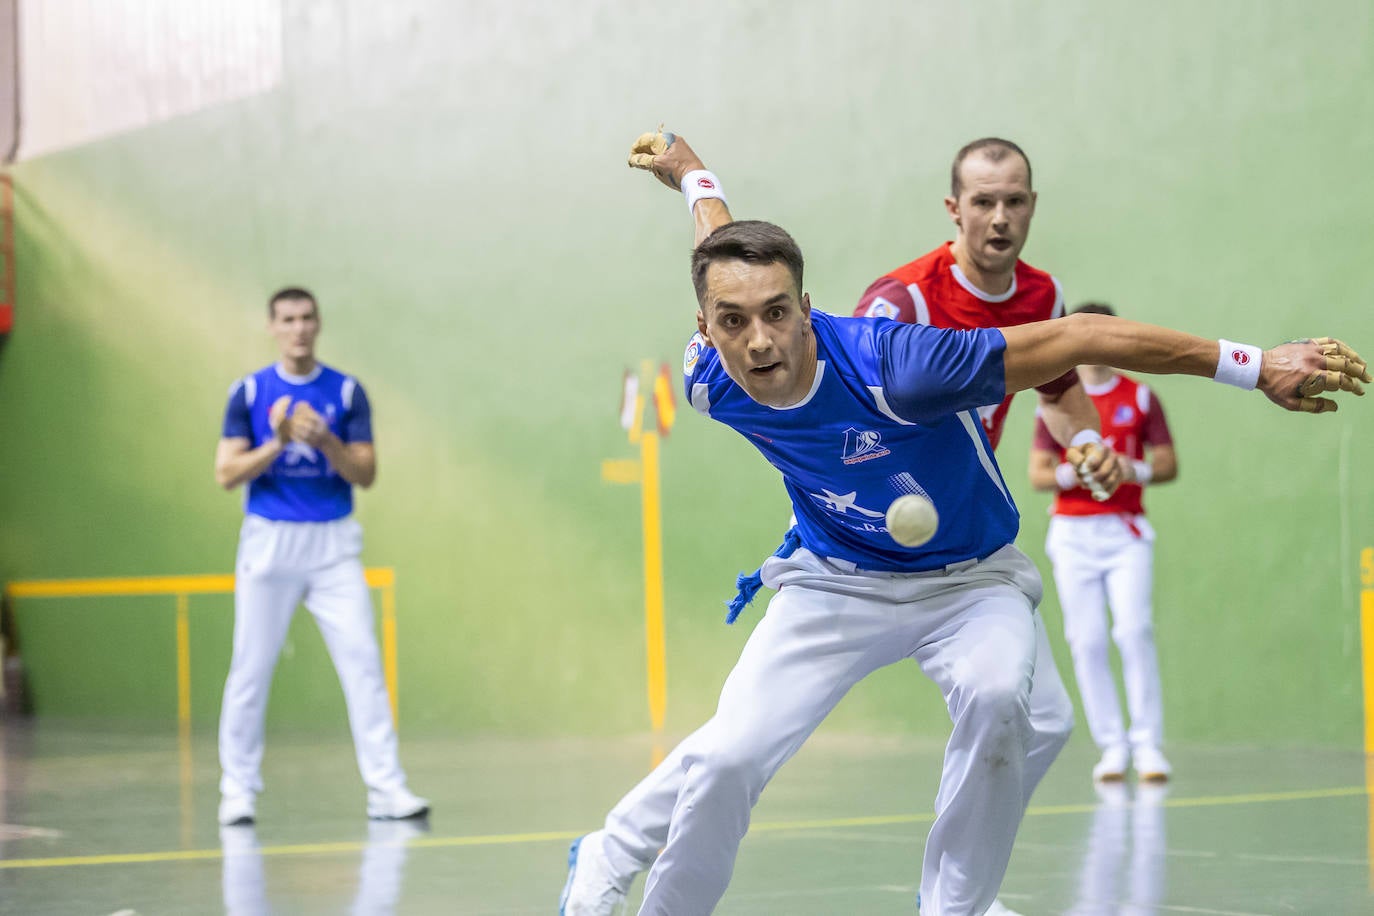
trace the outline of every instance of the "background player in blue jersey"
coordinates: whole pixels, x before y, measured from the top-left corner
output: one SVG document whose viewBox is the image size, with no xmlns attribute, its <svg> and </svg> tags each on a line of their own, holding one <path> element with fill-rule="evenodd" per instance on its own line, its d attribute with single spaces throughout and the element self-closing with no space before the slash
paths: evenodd
<svg viewBox="0 0 1374 916">
<path fill-rule="evenodd" d="M 693 253 L 692 274 L 699 302 L 698 329 L 684 360 L 687 396 L 696 410 L 739 431 L 782 473 L 798 521 L 784 545 L 761 569 L 763 583 L 777 591 L 723 688 L 716 715 L 675 751 L 685 772 L 664 847 L 648 876 L 641 914 L 681 916 L 710 913 L 726 889 L 750 813 L 764 786 L 854 684 L 878 668 L 910 658 L 942 689 L 953 723 L 921 877 L 922 912 L 944 916 L 975 916 L 992 907 L 1024 808 L 1023 772 L 1029 745 L 1029 695 L 1037 648 L 1032 613 L 1042 591 L 1034 564 L 1012 545 L 1020 521 L 976 414 L 977 407 L 1060 376 L 1076 364 L 1105 364 L 1142 372 L 1193 374 L 1260 390 L 1286 409 L 1319 412 L 1335 407 L 1320 391 L 1353 390 L 1371 379 L 1364 362 L 1344 345 L 1328 339 L 1285 344 L 1268 352 L 1105 316 L 1084 315 L 1008 328 L 960 331 L 828 315 L 812 310 L 802 285 L 802 256 L 790 236 L 772 224 L 744 220 L 716 229 Z M 934 537 L 919 548 L 896 545 L 880 517 L 894 497 L 921 491 L 935 503 L 942 521 Z M 573 844 L 564 913 L 595 912 L 601 902 L 578 898 L 580 844 Z M 854 462 L 845 448 L 857 429 L 864 439 L 869 460 Z"/>
<path fill-rule="evenodd" d="M 236 563 L 235 612 L 232 659 L 223 699 L 219 735 L 222 772 L 219 821 L 226 825 L 253 823 L 259 790 L 265 713 L 272 674 L 294 611 L 302 599 L 317 621 L 342 684 L 360 772 L 367 789 L 367 816 L 384 820 L 423 817 L 430 804 L 409 791 L 398 757 L 397 741 L 375 635 L 372 605 L 361 562 L 362 530 L 352 515 L 352 487 L 372 485 L 376 464 L 368 399 L 358 381 L 316 361 L 314 350 L 321 323 L 315 298 L 305 289 L 286 288 L 269 300 L 269 325 L 280 352 L 280 361 L 237 381 L 231 389 L 215 461 L 215 480 L 228 490 L 246 483 L 245 510 Z"/>
</svg>

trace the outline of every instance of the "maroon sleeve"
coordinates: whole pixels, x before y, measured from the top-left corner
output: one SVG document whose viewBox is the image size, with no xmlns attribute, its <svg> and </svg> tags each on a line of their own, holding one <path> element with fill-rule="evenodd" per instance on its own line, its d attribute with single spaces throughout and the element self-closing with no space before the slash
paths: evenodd
<svg viewBox="0 0 1374 916">
<path fill-rule="evenodd" d="M 1061 447 L 1051 434 L 1042 417 L 1037 414 L 1033 436 L 1032 449 L 1055 452 L 1059 452 Z"/>
<path fill-rule="evenodd" d="M 916 313 L 914 300 L 905 285 L 893 277 L 883 276 L 869 286 L 862 296 L 854 312 L 855 317 L 885 317 L 908 323 L 916 323 Z"/>
<path fill-rule="evenodd" d="M 1153 390 L 1149 390 L 1150 404 L 1144 419 L 1141 440 L 1144 444 L 1153 445 L 1172 445 L 1173 442 L 1163 407 Z"/>
<path fill-rule="evenodd" d="M 1063 375 L 1047 383 L 1036 387 L 1037 391 L 1050 397 L 1056 397 L 1079 383 L 1080 379 L 1076 369 L 1071 369 Z"/>
</svg>

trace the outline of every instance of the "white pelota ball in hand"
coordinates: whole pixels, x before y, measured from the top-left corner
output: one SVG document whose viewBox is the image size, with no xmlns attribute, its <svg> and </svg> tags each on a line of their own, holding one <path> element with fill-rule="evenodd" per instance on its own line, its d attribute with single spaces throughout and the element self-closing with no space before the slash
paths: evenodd
<svg viewBox="0 0 1374 916">
<path fill-rule="evenodd" d="M 927 497 L 915 494 L 907 494 L 899 497 L 891 503 L 886 513 L 886 523 L 889 534 L 898 544 L 909 547 L 918 547 L 930 541 L 934 536 L 938 528 L 939 520 L 936 508 Z"/>
</svg>

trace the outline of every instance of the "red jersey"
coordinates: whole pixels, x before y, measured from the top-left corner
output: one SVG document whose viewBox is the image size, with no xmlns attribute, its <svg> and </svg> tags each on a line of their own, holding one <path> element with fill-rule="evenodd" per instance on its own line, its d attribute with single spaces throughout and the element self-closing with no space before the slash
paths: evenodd
<svg viewBox="0 0 1374 916">
<path fill-rule="evenodd" d="M 935 250 L 879 278 L 863 294 L 854 314 L 863 317 L 886 317 L 909 323 L 919 323 L 941 328 L 970 329 L 1013 326 L 1063 316 L 1064 298 L 1059 282 L 1052 276 L 1017 260 L 1010 289 L 1001 295 L 989 295 L 973 285 L 958 266 L 948 241 Z M 980 408 L 979 413 L 992 447 L 997 447 L 1013 395 L 1009 394 L 1001 403 Z"/>
<path fill-rule="evenodd" d="M 1146 446 L 1172 445 L 1172 438 L 1162 406 L 1147 386 L 1119 373 L 1101 387 L 1083 384 L 1100 416 L 1103 440 L 1126 460 L 1144 460 Z M 1107 501 L 1096 502 L 1086 488 L 1078 487 L 1057 493 L 1052 510 L 1055 515 L 1143 514 L 1142 486 L 1131 483 L 1121 485 Z M 1062 462 L 1066 451 L 1054 440 L 1042 418 L 1037 419 L 1032 448 L 1056 452 Z"/>
</svg>

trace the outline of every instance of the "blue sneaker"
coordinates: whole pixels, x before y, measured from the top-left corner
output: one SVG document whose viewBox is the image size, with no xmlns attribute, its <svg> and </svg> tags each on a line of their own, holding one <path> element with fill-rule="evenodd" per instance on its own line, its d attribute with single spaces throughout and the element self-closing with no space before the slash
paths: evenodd
<svg viewBox="0 0 1374 916">
<path fill-rule="evenodd" d="M 578 838 L 571 843 L 568 856 L 568 875 L 559 903 L 559 916 L 616 916 L 625 901 L 626 895 L 610 878 L 599 855 L 601 837 L 600 830 Z"/>
</svg>

